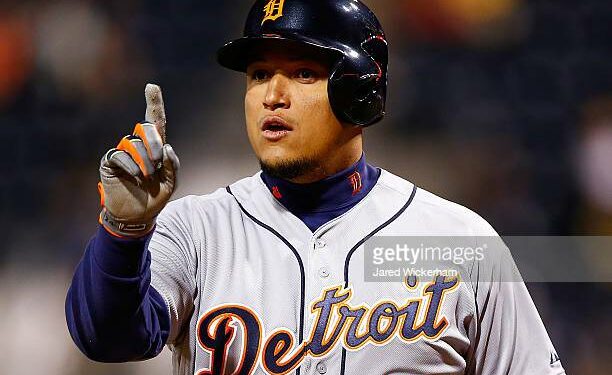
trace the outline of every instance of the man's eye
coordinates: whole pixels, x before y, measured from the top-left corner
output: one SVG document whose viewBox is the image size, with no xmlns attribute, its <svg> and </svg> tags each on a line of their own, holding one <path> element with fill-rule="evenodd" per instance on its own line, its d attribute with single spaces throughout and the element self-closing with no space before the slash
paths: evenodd
<svg viewBox="0 0 612 375">
<path fill-rule="evenodd" d="M 300 79 L 307 80 L 311 80 L 315 78 L 315 72 L 309 69 L 300 69 L 297 73 L 297 77 Z"/>
<path fill-rule="evenodd" d="M 252 74 L 251 76 L 253 80 L 258 81 L 262 81 L 268 78 L 268 73 L 264 70 L 255 70 Z"/>
</svg>

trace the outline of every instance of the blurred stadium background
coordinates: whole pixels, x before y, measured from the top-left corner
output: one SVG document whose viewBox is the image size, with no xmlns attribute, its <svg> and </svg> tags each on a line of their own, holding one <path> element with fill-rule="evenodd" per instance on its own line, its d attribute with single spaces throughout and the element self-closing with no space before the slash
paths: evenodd
<svg viewBox="0 0 612 375">
<path fill-rule="evenodd" d="M 163 86 L 169 123 L 168 134 L 183 163 L 178 196 L 207 193 L 258 170 L 243 130 L 243 77 L 216 66 L 213 52 L 224 42 L 239 35 L 251 1 L 141 0 L 105 1 L 65 0 L 51 1 L 0 1 L 0 139 L 5 159 L 0 168 L 0 225 L 5 231 L 0 253 L 0 363 L 5 374 L 75 374 L 154 375 L 171 373 L 167 350 L 161 357 L 142 363 L 118 365 L 94 364 L 83 357 L 70 340 L 64 321 L 63 301 L 72 272 L 97 224 L 97 167 L 100 156 L 144 116 L 143 84 L 150 81 Z M 365 132 L 368 160 L 443 196 L 477 210 L 503 235 L 611 235 L 612 223 L 612 3 L 604 0 L 366 0 L 384 22 L 390 42 L 391 57 L 388 119 Z M 531 292 L 569 375 L 609 375 L 612 350 L 612 283 L 580 284 L 529 284 Z"/>
</svg>

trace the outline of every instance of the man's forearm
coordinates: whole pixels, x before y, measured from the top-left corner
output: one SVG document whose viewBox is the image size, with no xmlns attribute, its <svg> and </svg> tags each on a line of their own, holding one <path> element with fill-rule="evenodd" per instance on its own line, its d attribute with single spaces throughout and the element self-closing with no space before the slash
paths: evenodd
<svg viewBox="0 0 612 375">
<path fill-rule="evenodd" d="M 97 234 L 90 242 L 83 257 L 78 266 L 67 294 L 65 309 L 68 327 L 74 341 L 81 351 L 91 359 L 102 362 L 122 362 L 140 360 L 154 357 L 161 352 L 169 335 L 170 323 L 167 307 L 162 297 L 151 285 L 150 254 L 146 248 L 151 235 L 138 239 L 123 239 L 114 237 L 100 226 Z"/>
</svg>

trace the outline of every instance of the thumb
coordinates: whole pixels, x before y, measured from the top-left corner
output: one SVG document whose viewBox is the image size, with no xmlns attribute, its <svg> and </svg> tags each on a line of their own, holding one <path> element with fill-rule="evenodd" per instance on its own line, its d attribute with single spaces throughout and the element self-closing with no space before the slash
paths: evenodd
<svg viewBox="0 0 612 375">
<path fill-rule="evenodd" d="M 164 144 L 166 142 L 166 118 L 163 99 L 161 89 L 158 85 L 152 84 L 147 84 L 145 88 L 145 96 L 146 104 L 145 121 L 155 124 Z"/>
</svg>

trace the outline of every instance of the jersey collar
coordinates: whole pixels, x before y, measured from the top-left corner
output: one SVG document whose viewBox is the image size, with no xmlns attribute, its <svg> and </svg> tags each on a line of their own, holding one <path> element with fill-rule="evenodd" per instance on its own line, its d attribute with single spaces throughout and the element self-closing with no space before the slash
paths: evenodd
<svg viewBox="0 0 612 375">
<path fill-rule="evenodd" d="M 366 163 L 365 154 L 362 154 L 361 159 L 348 168 L 317 182 L 305 184 L 298 184 L 278 178 L 273 177 L 266 173 L 261 172 L 261 178 L 275 199 L 292 212 L 322 212 L 333 211 L 354 206 L 370 191 L 375 184 L 380 174 L 378 169 Z"/>
</svg>

